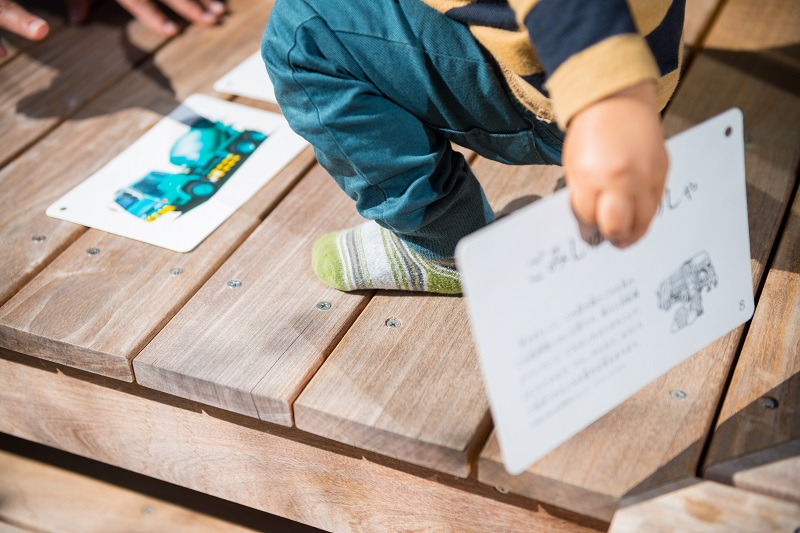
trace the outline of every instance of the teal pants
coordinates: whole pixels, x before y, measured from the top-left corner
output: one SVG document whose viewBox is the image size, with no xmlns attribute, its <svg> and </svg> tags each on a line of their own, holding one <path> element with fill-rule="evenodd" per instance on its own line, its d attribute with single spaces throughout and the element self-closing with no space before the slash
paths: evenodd
<svg viewBox="0 0 800 533">
<path fill-rule="evenodd" d="M 276 0 L 262 43 L 262 54 L 280 106 L 291 127 L 313 145 L 318 161 L 354 201 L 360 214 L 390 230 L 427 257 L 452 257 L 457 240 L 491 222 L 495 218 L 481 187 L 461 154 L 451 149 L 450 140 L 492 160 L 514 165 L 560 164 L 563 135 L 556 126 L 539 120 L 513 97 L 491 57 L 477 44 L 466 27 L 443 16 L 418 0 Z"/>
</svg>

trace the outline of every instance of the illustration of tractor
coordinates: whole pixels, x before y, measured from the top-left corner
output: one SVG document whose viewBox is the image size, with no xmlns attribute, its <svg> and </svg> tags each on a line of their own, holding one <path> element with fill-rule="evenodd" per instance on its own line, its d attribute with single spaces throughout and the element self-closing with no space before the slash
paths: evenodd
<svg viewBox="0 0 800 533">
<path fill-rule="evenodd" d="M 114 201 L 128 212 L 150 223 L 163 214 L 174 211 L 183 214 L 202 204 L 214 195 L 267 137 L 263 132 L 249 130 L 239 131 L 228 125 L 201 117 L 192 124 L 189 131 L 177 139 L 170 152 L 170 163 L 182 167 L 183 172 L 173 173 L 153 171 L 135 183 L 118 191 Z"/>
<path fill-rule="evenodd" d="M 661 283 L 658 293 L 659 308 L 668 311 L 675 305 L 679 305 L 673 320 L 672 331 L 675 332 L 695 322 L 697 318 L 703 314 L 702 291 L 708 292 L 718 284 L 718 278 L 712 262 L 707 252 L 703 251 L 682 264 L 678 270 Z"/>
</svg>

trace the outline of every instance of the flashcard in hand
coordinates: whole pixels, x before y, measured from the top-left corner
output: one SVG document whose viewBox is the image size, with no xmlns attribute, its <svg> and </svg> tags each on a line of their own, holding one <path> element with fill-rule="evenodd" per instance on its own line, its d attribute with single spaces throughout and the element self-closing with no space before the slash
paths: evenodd
<svg viewBox="0 0 800 533">
<path fill-rule="evenodd" d="M 274 88 L 267 73 L 261 54 L 257 52 L 219 79 L 213 86 L 214 90 L 222 93 L 231 94 L 273 103 L 277 103 L 274 92 Z"/>
<path fill-rule="evenodd" d="M 754 311 L 745 183 L 742 115 L 739 110 L 731 110 L 669 140 L 670 170 L 662 203 L 645 237 L 624 251 L 606 242 L 595 246 L 585 242 L 571 208 L 566 188 L 513 214 L 462 240 L 457 249 L 457 259 L 505 466 L 509 472 L 516 475 L 694 353 L 748 320 Z"/>
<path fill-rule="evenodd" d="M 46 209 L 49 216 L 84 225 L 180 252 L 191 251 L 306 147 L 308 143 L 291 131 L 283 116 L 200 95 L 193 95 L 110 162 Z"/>
</svg>

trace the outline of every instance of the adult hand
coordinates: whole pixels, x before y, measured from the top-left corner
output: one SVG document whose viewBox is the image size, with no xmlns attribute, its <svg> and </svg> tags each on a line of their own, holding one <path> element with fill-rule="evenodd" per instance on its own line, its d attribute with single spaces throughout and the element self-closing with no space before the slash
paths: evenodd
<svg viewBox="0 0 800 533">
<path fill-rule="evenodd" d="M 568 126 L 563 155 L 566 178 L 571 190 L 572 206 L 579 220 L 585 224 L 596 225 L 604 237 L 620 248 L 630 246 L 643 236 L 657 210 L 663 193 L 668 167 L 668 159 L 656 103 L 655 86 L 653 82 L 643 82 L 593 104 L 575 115 Z"/>
</svg>

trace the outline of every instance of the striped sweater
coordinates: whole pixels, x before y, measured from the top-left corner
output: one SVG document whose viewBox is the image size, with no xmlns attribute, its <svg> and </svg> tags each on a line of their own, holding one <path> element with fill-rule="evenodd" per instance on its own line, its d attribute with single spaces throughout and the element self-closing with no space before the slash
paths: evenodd
<svg viewBox="0 0 800 533">
<path fill-rule="evenodd" d="M 495 58 L 509 86 L 519 100 L 544 121 L 556 120 L 563 130 L 573 116 L 582 109 L 618 91 L 647 80 L 657 81 L 657 97 L 660 108 L 664 107 L 677 85 L 682 55 L 682 34 L 685 0 L 549 0 L 422 0 L 427 4 L 452 19 L 468 26 L 475 39 Z"/>
</svg>

